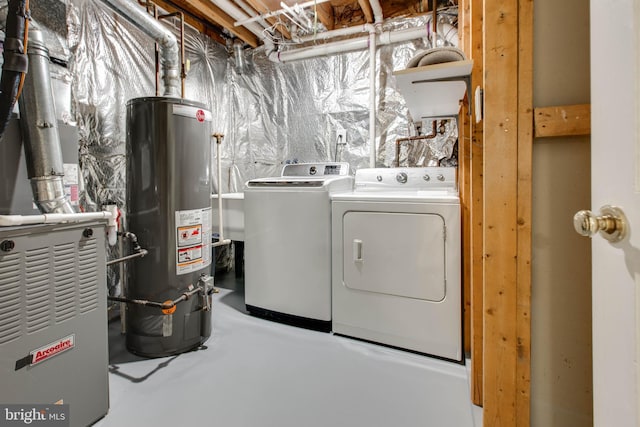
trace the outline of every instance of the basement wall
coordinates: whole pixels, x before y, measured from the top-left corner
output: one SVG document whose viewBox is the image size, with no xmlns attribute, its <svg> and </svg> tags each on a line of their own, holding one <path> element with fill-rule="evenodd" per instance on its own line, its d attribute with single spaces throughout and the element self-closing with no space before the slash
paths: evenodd
<svg viewBox="0 0 640 427">
<path fill-rule="evenodd" d="M 590 137 L 559 137 L 535 139 L 533 153 L 532 298 L 532 343 L 531 426 L 536 427 L 579 427 L 592 425 L 591 287 L 591 253 L 590 240 L 577 235 L 573 229 L 572 217 L 580 209 L 590 209 Z M 590 103 L 589 50 L 589 0 L 535 0 L 534 10 L 534 107 Z"/>
</svg>

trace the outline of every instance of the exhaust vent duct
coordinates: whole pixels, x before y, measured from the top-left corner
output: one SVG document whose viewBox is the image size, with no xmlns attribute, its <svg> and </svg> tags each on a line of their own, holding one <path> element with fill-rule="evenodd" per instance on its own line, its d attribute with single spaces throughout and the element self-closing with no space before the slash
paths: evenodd
<svg viewBox="0 0 640 427">
<path fill-rule="evenodd" d="M 159 45 L 161 66 L 163 71 L 164 95 L 171 97 L 179 97 L 180 75 L 180 66 L 179 49 L 177 40 L 173 33 L 165 27 L 132 0 L 103 0 L 104 3 L 154 40 Z"/>
<path fill-rule="evenodd" d="M 21 117 L 20 121 L 25 147 L 28 174 L 31 184 L 35 202 L 42 213 L 71 213 L 75 212 L 65 196 L 63 179 L 64 173 L 64 168 L 51 85 L 51 80 L 49 68 L 49 53 L 44 44 L 41 31 L 31 30 L 29 34 L 29 41 L 28 54 L 30 66 L 29 72 L 26 76 L 23 91 L 19 101 Z"/>
</svg>

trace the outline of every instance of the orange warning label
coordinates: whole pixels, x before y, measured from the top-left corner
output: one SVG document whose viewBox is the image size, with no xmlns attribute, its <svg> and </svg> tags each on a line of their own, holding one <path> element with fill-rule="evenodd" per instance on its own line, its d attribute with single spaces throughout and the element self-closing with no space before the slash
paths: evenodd
<svg viewBox="0 0 640 427">
<path fill-rule="evenodd" d="M 178 234 L 177 237 L 178 243 L 178 247 L 193 246 L 193 245 L 202 243 L 202 227 L 201 223 L 196 225 L 179 227 L 177 229 Z"/>
</svg>

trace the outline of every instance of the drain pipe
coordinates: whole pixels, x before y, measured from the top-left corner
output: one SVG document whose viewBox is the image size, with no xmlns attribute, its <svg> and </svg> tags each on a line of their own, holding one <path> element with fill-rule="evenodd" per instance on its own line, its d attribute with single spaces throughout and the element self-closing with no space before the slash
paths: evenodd
<svg viewBox="0 0 640 427">
<path fill-rule="evenodd" d="M 228 0 L 210 0 L 213 4 L 221 9 L 226 13 L 237 21 L 245 21 L 249 19 L 259 19 L 259 16 L 254 17 L 252 18 L 240 9 L 232 2 Z M 265 39 L 264 30 L 261 26 L 254 22 L 247 22 L 242 25 L 246 28 L 260 39 Z"/>
<path fill-rule="evenodd" d="M 180 97 L 179 93 L 180 81 L 180 68 L 179 49 L 177 39 L 171 31 L 160 23 L 135 2 L 128 0 L 102 0 L 106 5 L 119 14 L 150 37 L 158 44 L 160 51 L 161 64 L 163 71 L 164 95 L 171 97 Z"/>
<path fill-rule="evenodd" d="M 281 63 L 324 56 L 332 54 L 349 52 L 366 49 L 370 46 L 369 39 L 369 35 L 361 37 L 318 45 L 278 52 L 274 44 L 267 39 L 264 40 L 265 49 L 265 53 L 270 60 L 274 62 Z M 376 45 L 379 46 L 393 44 L 428 37 L 429 31 L 426 26 L 419 27 L 395 31 L 386 31 L 376 36 Z"/>
<path fill-rule="evenodd" d="M 62 154 L 58 131 L 49 70 L 49 53 L 44 44 L 42 33 L 32 29 L 29 33 L 29 41 L 28 54 L 30 65 L 30 71 L 26 76 L 23 92 L 19 100 L 19 104 L 21 115 L 20 123 L 24 142 L 28 173 L 35 202 L 42 213 L 50 213 L 69 214 L 75 212 L 65 196 L 63 179 L 64 173 Z"/>
<path fill-rule="evenodd" d="M 376 80 L 376 29 L 375 25 L 367 24 L 369 32 L 369 64 L 370 68 L 369 101 L 369 126 L 370 148 L 370 168 L 375 168 L 376 160 Z"/>
<path fill-rule="evenodd" d="M 378 0 L 369 0 L 374 16 L 374 24 L 369 26 L 369 54 L 370 76 L 370 95 L 369 127 L 370 139 L 370 168 L 376 168 L 376 48 L 377 50 L 376 42 L 377 28 L 381 27 L 383 20 L 383 14 L 381 6 Z"/>
</svg>

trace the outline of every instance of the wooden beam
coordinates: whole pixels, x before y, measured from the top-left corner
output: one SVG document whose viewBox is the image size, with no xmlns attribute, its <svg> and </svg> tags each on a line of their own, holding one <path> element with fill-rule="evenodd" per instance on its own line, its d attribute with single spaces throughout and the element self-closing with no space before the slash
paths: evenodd
<svg viewBox="0 0 640 427">
<path fill-rule="evenodd" d="M 291 39 L 291 35 L 288 29 L 284 23 L 276 18 L 272 17 L 265 20 L 271 24 L 271 25 L 275 25 L 276 30 L 280 32 L 286 39 Z M 245 0 L 257 13 L 261 14 L 265 14 L 271 11 L 266 7 L 262 1 L 258 0 Z"/>
<path fill-rule="evenodd" d="M 330 3 L 321 3 L 316 5 L 317 9 L 318 18 L 323 25 L 328 29 L 326 30 L 332 30 L 336 28 L 335 21 L 335 17 L 334 13 L 333 8 Z"/>
<path fill-rule="evenodd" d="M 485 196 L 484 217 L 484 326 L 483 425 L 494 427 L 508 427 L 517 426 L 517 345 L 518 333 L 517 316 L 518 294 L 517 258 L 518 240 L 517 226 L 518 214 L 518 129 L 519 116 L 518 85 L 519 46 L 518 41 L 519 1 L 484 0 L 484 122 L 484 140 L 491 143 L 484 145 L 484 192 Z"/>
<path fill-rule="evenodd" d="M 464 102 L 459 116 L 458 159 L 458 172 L 461 207 L 462 255 L 463 314 L 463 345 L 466 355 L 471 351 L 471 294 L 470 290 L 471 252 L 471 236 L 470 232 L 471 206 L 471 185 L 470 181 L 471 161 L 471 145 L 472 125 L 469 114 L 470 109 L 469 102 Z M 469 59 L 470 43 L 470 18 L 469 14 L 470 8 L 470 0 L 463 0 L 463 5 L 459 8 L 458 25 L 459 45 Z M 470 94 L 466 94 L 468 99 Z"/>
<path fill-rule="evenodd" d="M 532 241 L 532 180 L 533 160 L 532 156 L 534 132 L 533 125 L 533 27 L 534 5 L 533 0 L 519 0 L 518 35 L 518 160 L 517 238 L 517 266 L 516 347 L 516 426 L 530 426 L 531 343 L 531 271 Z"/>
<path fill-rule="evenodd" d="M 369 1 L 367 0 L 358 0 L 358 3 L 363 12 L 365 19 L 367 23 L 373 23 L 374 21 L 374 15 Z"/>
<path fill-rule="evenodd" d="M 209 1 L 207 0 L 181 0 L 181 5 L 184 6 L 187 11 L 195 15 L 216 23 L 224 27 L 231 33 L 245 42 L 255 49 L 259 44 L 258 38 L 252 33 L 244 27 L 235 27 L 234 24 L 235 20 Z"/>
<path fill-rule="evenodd" d="M 535 138 L 548 137 L 567 136 L 590 135 L 591 131 L 590 125 L 591 119 L 591 111 L 590 104 L 582 104 L 578 105 L 571 105 L 536 108 L 534 112 L 535 128 Z"/>
<path fill-rule="evenodd" d="M 470 209 L 471 217 L 470 273 L 471 311 L 471 393 L 473 403 L 479 406 L 483 405 L 483 306 L 484 277 L 483 260 L 484 256 L 483 223 L 484 208 L 483 175 L 483 121 L 472 123 L 471 148 L 471 205 Z M 483 80 L 483 11 L 481 2 L 469 0 L 470 4 L 469 16 L 470 20 L 469 38 L 470 50 L 470 57 L 474 62 L 472 73 L 472 86 L 482 86 Z M 473 100 L 472 105 L 476 105 L 475 101 L 475 89 L 471 88 L 474 92 L 469 98 Z"/>
<path fill-rule="evenodd" d="M 171 2 L 163 0 L 152 0 L 156 5 L 168 13 L 183 12 L 185 17 L 185 22 L 199 32 L 206 35 L 224 45 L 225 41 L 218 31 L 214 30 L 214 27 L 203 20 L 195 16 L 191 13 L 179 7 Z"/>
</svg>

